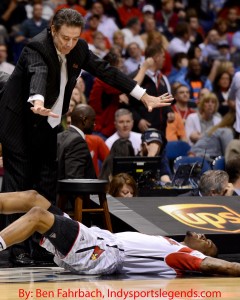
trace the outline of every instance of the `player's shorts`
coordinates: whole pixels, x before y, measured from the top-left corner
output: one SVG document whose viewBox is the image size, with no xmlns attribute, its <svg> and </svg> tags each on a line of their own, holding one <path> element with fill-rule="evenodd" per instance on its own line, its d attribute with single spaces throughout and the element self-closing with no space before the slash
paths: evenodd
<svg viewBox="0 0 240 300">
<path fill-rule="evenodd" d="M 80 223 L 67 218 L 63 216 L 55 216 L 55 221 L 53 227 L 44 235 L 45 238 L 40 245 L 49 251 L 55 254 L 54 260 L 58 266 L 62 267 L 75 273 L 88 274 L 110 274 L 116 271 L 122 259 L 122 251 L 116 243 L 115 236 L 111 232 L 95 227 L 89 228 Z"/>
<path fill-rule="evenodd" d="M 54 215 L 55 219 L 54 223 L 51 229 L 44 234 L 44 238 L 45 236 L 57 250 L 59 252 L 64 256 L 66 256 L 69 252 L 73 246 L 74 243 L 78 235 L 79 231 L 79 223 L 69 218 L 63 217 L 65 216 Z"/>
</svg>

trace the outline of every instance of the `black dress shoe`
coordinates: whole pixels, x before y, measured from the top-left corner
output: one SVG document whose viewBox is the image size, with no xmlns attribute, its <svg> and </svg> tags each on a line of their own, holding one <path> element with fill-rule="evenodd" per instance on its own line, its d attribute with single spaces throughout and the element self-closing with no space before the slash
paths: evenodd
<svg viewBox="0 0 240 300">
<path fill-rule="evenodd" d="M 31 267 L 35 265 L 35 264 L 34 260 L 30 257 L 29 253 L 27 253 L 25 249 L 20 247 L 15 246 L 11 248 L 9 260 L 13 265 L 15 267 Z"/>
</svg>

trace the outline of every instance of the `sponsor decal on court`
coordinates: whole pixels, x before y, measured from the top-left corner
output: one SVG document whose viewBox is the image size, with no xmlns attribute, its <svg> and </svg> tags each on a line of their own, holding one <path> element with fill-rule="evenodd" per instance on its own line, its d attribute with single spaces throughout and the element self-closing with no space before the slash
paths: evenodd
<svg viewBox="0 0 240 300">
<path fill-rule="evenodd" d="M 178 221 L 188 226 L 195 228 L 214 231 L 218 232 L 235 233 L 240 233 L 240 214 L 228 207 L 224 205 L 208 204 L 174 204 L 170 205 L 159 206 L 158 208 L 166 213 Z"/>
</svg>

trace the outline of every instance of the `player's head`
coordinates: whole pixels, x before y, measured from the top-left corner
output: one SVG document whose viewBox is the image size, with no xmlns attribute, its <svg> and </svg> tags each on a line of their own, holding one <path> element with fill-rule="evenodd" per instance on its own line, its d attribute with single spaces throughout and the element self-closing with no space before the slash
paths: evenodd
<svg viewBox="0 0 240 300">
<path fill-rule="evenodd" d="M 183 243 L 192 249 L 197 250 L 208 256 L 216 257 L 218 252 L 218 250 L 215 244 L 209 239 L 207 239 L 205 235 L 189 231 L 188 230 L 185 237 Z"/>
</svg>

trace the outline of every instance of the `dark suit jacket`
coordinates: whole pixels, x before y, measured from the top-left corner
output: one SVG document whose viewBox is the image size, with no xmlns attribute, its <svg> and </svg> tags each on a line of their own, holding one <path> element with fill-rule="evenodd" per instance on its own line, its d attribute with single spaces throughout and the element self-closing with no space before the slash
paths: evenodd
<svg viewBox="0 0 240 300">
<path fill-rule="evenodd" d="M 91 155 L 86 142 L 75 128 L 71 127 L 69 129 L 63 132 L 58 134 L 58 152 L 57 150 L 58 156 L 58 179 L 85 178 L 96 178 L 95 170 L 92 161 Z"/>
<path fill-rule="evenodd" d="M 8 80 L 10 75 L 6 73 L 1 71 L 0 74 L 0 90 L 3 89 L 3 88 L 5 85 L 7 81 Z"/>
<path fill-rule="evenodd" d="M 24 48 L 14 71 L 6 84 L 1 96 L 0 107 L 0 139 L 4 146 L 13 151 L 16 149 L 25 153 L 29 145 L 28 141 L 35 138 L 37 127 L 41 133 L 42 128 L 52 130 L 47 122 L 47 117 L 36 115 L 30 110 L 31 104 L 27 103 L 29 96 L 36 94 L 44 95 L 45 101 L 45 107 L 51 108 L 57 99 L 59 94 L 60 82 L 60 65 L 50 31 L 46 29 L 32 39 Z M 65 90 L 63 109 L 63 114 L 67 112 L 72 91 L 76 83 L 76 79 L 83 68 L 94 76 L 98 77 L 103 81 L 114 86 L 123 92 L 128 93 L 135 87 L 136 83 L 123 73 L 119 72 L 117 68 L 112 67 L 106 62 L 100 59 L 89 50 L 87 44 L 84 40 L 79 39 L 73 50 L 66 56 L 67 60 L 68 81 Z"/>
<path fill-rule="evenodd" d="M 141 101 L 141 104 L 135 99 L 131 97 L 130 100 L 130 104 L 129 109 L 132 111 L 134 120 L 134 126 L 133 130 L 139 132 L 138 124 L 141 119 L 145 119 L 151 123 L 150 127 L 155 128 L 161 131 L 163 135 L 165 135 L 167 123 L 167 114 L 172 111 L 171 107 L 169 106 L 161 108 L 155 108 L 152 112 L 148 112 L 148 110 Z M 159 87 L 157 88 L 155 84 L 149 76 L 145 75 L 142 83 L 141 87 L 145 88 L 148 94 L 154 96 L 159 96 L 163 94 L 168 92 L 167 85 L 162 77 Z M 136 72 L 131 74 L 131 78 L 135 76 L 137 72 Z"/>
</svg>

